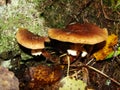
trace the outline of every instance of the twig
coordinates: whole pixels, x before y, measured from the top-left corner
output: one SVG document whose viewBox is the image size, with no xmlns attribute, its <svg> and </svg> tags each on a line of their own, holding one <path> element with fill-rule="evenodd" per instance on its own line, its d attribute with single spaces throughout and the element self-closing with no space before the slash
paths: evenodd
<svg viewBox="0 0 120 90">
<path fill-rule="evenodd" d="M 90 65 L 92 62 L 92 66 L 95 62 L 94 63 L 94 58 L 93 58 L 87 62 L 86 65 Z"/>
<path fill-rule="evenodd" d="M 119 16 L 120 14 L 120 12 L 116 11 Z"/>
<path fill-rule="evenodd" d="M 95 71 L 109 79 L 115 83 L 120 86 L 120 82 L 119 82 L 112 78 L 107 75 L 99 70 L 93 67 L 89 66 L 86 66 L 89 68 Z"/>
<path fill-rule="evenodd" d="M 68 65 L 67 72 L 67 76 L 69 76 L 70 64 L 70 58 L 71 57 L 67 56 Z"/>
<path fill-rule="evenodd" d="M 120 82 L 119 82 L 112 78 L 107 75 L 101 71 L 93 67 L 88 65 L 83 64 L 79 67 L 86 67 L 93 70 L 102 75 L 109 79 L 115 83 L 120 86 Z M 79 70 L 72 75 L 73 76 L 81 72 L 81 70 Z"/>
<path fill-rule="evenodd" d="M 69 76 L 70 66 L 70 57 L 66 54 L 68 53 L 65 53 L 60 56 L 61 57 L 66 56 L 67 58 L 68 65 L 67 70 L 67 76 Z"/>
</svg>

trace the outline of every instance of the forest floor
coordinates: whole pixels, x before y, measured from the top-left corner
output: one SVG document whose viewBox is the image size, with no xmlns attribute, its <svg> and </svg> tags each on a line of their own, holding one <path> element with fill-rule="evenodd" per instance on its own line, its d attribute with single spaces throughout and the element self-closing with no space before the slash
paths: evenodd
<svg viewBox="0 0 120 90">
<path fill-rule="evenodd" d="M 75 22 L 84 23 L 93 23 L 102 28 L 107 28 L 109 35 L 114 34 L 118 37 L 118 41 L 116 45 L 111 48 L 115 48 L 116 52 L 119 46 L 120 48 L 120 9 L 115 6 L 117 4 L 113 4 L 104 0 L 75 0 L 67 2 L 63 0 L 58 1 L 52 0 L 47 0 L 45 1 L 44 1 L 37 7 L 38 11 L 42 11 L 41 16 L 45 18 L 46 23 L 46 26 L 56 28 L 63 28 L 71 23 Z M 114 90 L 120 90 L 120 55 L 116 56 L 112 56 L 111 58 L 97 61 L 92 57 L 82 58 L 78 58 L 74 63 L 70 64 L 69 69 L 69 75 L 74 75 L 76 71 L 77 73 L 77 79 L 81 79 L 87 83 L 87 90 Z M 17 60 L 13 63 L 15 67 L 10 69 L 12 70 L 18 78 L 20 83 L 20 89 L 23 90 L 33 90 L 56 90 L 56 86 L 57 88 L 59 80 L 57 83 L 50 84 L 51 82 L 46 85 L 42 84 L 38 85 L 43 82 L 35 81 L 31 81 L 32 76 L 30 74 L 34 72 L 28 71 L 32 69 L 29 67 L 35 67 L 41 65 L 41 63 L 45 65 L 57 65 L 61 67 L 62 67 L 62 74 L 62 78 L 66 76 L 68 71 L 68 64 L 63 64 L 58 61 L 53 62 L 49 61 L 49 59 L 56 57 L 59 61 L 61 56 L 56 53 L 52 54 L 47 60 L 44 56 L 33 56 L 33 58 L 29 60 L 23 61 L 21 65 L 20 62 L 21 59 L 20 54 L 13 59 Z M 54 51 L 50 50 L 49 50 L 50 53 Z M 61 75 L 61 74 L 58 74 L 58 76 Z M 41 66 L 41 68 L 45 68 L 43 67 Z M 43 77 L 45 76 L 40 75 Z"/>
</svg>

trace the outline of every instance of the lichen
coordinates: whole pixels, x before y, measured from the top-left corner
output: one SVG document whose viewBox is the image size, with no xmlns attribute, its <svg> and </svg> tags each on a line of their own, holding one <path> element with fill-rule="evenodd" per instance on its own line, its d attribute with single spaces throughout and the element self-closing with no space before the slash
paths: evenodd
<svg viewBox="0 0 120 90">
<path fill-rule="evenodd" d="M 0 22 L 0 53 L 9 51 L 14 50 L 14 51 L 19 50 L 19 48 L 16 42 L 15 36 L 17 29 L 17 28 L 22 27 L 26 28 L 32 32 L 39 35 L 44 36 L 48 35 L 47 34 L 47 28 L 44 24 L 45 22 L 44 18 L 40 17 L 40 11 L 39 13 L 36 9 L 36 1 L 34 0 L 11 0 L 13 1 L 9 4 L 2 6 L 0 6 L 0 19 L 1 17 Z"/>
</svg>

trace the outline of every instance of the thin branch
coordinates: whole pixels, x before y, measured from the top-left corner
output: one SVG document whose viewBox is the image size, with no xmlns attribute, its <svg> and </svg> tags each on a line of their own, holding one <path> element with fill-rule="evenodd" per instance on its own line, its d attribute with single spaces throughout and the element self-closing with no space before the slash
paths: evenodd
<svg viewBox="0 0 120 90">
<path fill-rule="evenodd" d="M 95 71 L 100 74 L 109 79 L 115 83 L 120 86 L 120 82 L 119 82 L 114 79 L 110 77 L 106 74 L 99 70 L 93 67 L 88 65 L 83 64 L 79 67 L 86 67 Z M 76 76 L 75 75 L 80 73 L 82 71 L 80 70 L 79 70 L 72 75 L 72 76 Z M 76 66 L 75 65 L 75 67 L 76 67 Z"/>
<path fill-rule="evenodd" d="M 68 65 L 67 72 L 67 76 L 69 76 L 70 64 L 70 58 L 71 57 L 67 56 Z"/>
<path fill-rule="evenodd" d="M 109 79 L 115 83 L 120 86 L 120 82 L 119 82 L 114 79 L 110 77 L 106 74 L 95 68 L 90 66 L 86 66 L 89 68 L 95 71 Z"/>
</svg>

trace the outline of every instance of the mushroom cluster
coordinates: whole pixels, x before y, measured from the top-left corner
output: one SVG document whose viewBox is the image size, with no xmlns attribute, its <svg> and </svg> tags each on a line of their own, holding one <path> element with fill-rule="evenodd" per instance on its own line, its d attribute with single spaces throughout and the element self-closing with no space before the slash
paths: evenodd
<svg viewBox="0 0 120 90">
<path fill-rule="evenodd" d="M 71 44 L 69 48 L 67 49 L 67 53 L 70 55 L 75 56 L 79 56 L 80 52 L 81 53 L 81 57 L 85 57 L 87 54 L 88 53 L 84 47 L 84 45 L 91 45 L 92 47 L 96 44 L 106 41 L 108 36 L 108 32 L 107 29 L 103 28 L 105 29 L 102 29 L 95 25 L 87 23 L 86 24 L 74 23 L 76 24 L 71 24 L 67 26 L 65 27 L 67 28 L 61 29 L 57 29 L 53 28 L 48 31 L 49 37 L 56 40 L 63 42 L 69 42 Z"/>
<path fill-rule="evenodd" d="M 86 57 L 89 52 L 89 49 L 91 48 L 86 48 L 86 45 L 90 47 L 103 42 L 107 40 L 108 36 L 108 32 L 107 29 L 102 29 L 95 25 L 87 23 L 86 24 L 74 23 L 76 24 L 71 24 L 67 26 L 63 29 L 50 28 L 48 31 L 48 37 L 40 36 L 34 34 L 26 29 L 20 27 L 16 34 L 16 39 L 19 44 L 26 48 L 30 49 L 32 55 L 43 55 L 47 60 L 54 61 L 56 61 L 52 63 L 57 65 L 55 66 L 51 66 L 51 67 L 43 65 L 39 65 L 34 67 L 29 68 L 28 72 L 30 77 L 29 89 L 30 88 L 40 88 L 41 86 L 48 85 L 55 83 L 60 80 L 63 75 L 61 66 L 59 69 L 58 65 L 64 64 L 68 64 L 69 66 L 68 62 L 72 63 L 76 61 L 80 60 L 81 56 L 82 58 Z M 54 55 L 52 54 L 46 49 L 47 45 L 53 49 L 51 50 L 50 48 L 50 50 L 55 52 Z M 45 43 L 49 43 L 50 44 L 45 44 Z M 56 56 L 56 57 L 53 56 L 57 55 Z M 68 59 L 69 56 L 69 61 Z M 59 50 L 56 50 L 57 49 Z M 56 62 L 57 61 L 59 62 Z"/>
<path fill-rule="evenodd" d="M 51 41 L 54 40 L 68 44 L 70 44 L 65 46 L 68 46 L 66 51 L 68 55 L 75 56 L 79 56 L 80 53 L 82 58 L 86 56 L 88 52 L 84 47 L 84 45 L 90 45 L 92 46 L 99 43 L 106 41 L 108 37 L 108 33 L 107 29 L 103 28 L 103 29 L 93 24 L 87 23 L 83 24 L 77 23 L 73 23 L 75 24 L 71 24 L 67 26 L 63 29 L 50 28 L 48 31 L 48 36 L 50 37 L 40 37 L 42 36 L 35 35 L 26 29 L 20 28 L 17 33 L 16 36 L 16 40 L 17 38 L 18 43 L 27 48 L 32 49 L 32 54 L 35 55 L 37 54 L 33 52 L 37 52 L 36 51 L 38 52 L 39 50 L 41 55 L 42 54 L 42 50 L 46 47 L 45 45 L 45 41 L 46 42 L 52 43 L 50 41 L 51 38 Z M 61 45 L 57 45 L 60 43 L 55 43 L 55 46 L 59 46 Z M 61 44 L 62 48 L 64 48 L 64 44 L 63 47 Z M 54 48 L 53 46 L 52 48 Z M 82 55 L 81 53 L 82 51 Z"/>
</svg>

